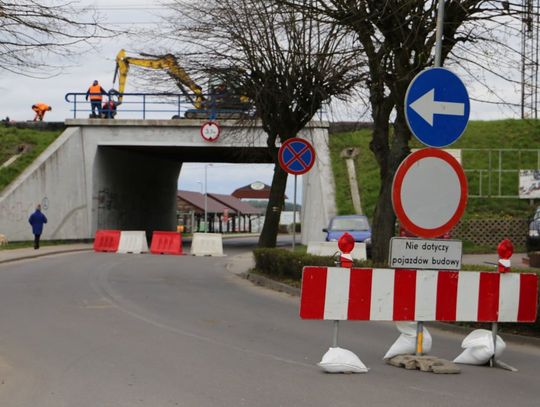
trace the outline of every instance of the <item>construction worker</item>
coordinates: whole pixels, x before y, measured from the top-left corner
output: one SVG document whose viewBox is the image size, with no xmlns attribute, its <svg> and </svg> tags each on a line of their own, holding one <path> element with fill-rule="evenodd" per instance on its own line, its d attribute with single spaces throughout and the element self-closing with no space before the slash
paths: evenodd
<svg viewBox="0 0 540 407">
<path fill-rule="evenodd" d="M 116 114 L 117 107 L 117 103 L 113 100 L 111 99 L 102 104 L 102 117 L 105 118 L 109 118 L 113 119 Z"/>
<path fill-rule="evenodd" d="M 38 121 L 36 120 L 42 121 L 46 112 L 52 110 L 52 107 L 42 102 L 32 105 L 32 110 L 36 113 L 34 118 L 33 121 Z"/>
<path fill-rule="evenodd" d="M 102 99 L 103 99 L 102 95 L 107 93 L 99 84 L 97 80 L 94 80 L 92 85 L 88 89 L 86 96 L 86 101 L 90 98 L 92 114 L 91 115 L 92 118 L 97 118 L 101 117 L 101 113 L 102 107 L 101 109 Z M 95 113 L 97 108 L 97 114 Z"/>
</svg>

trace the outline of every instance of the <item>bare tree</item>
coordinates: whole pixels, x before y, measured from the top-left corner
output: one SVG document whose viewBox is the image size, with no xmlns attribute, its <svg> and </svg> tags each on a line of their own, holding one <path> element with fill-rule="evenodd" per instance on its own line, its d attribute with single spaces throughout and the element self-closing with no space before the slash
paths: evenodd
<svg viewBox="0 0 540 407">
<path fill-rule="evenodd" d="M 0 0 L 0 69 L 18 74 L 45 77 L 55 74 L 50 68 L 56 68 L 54 59 L 60 56 L 67 56 L 74 52 L 73 46 L 96 38 L 102 29 L 97 22 L 91 9 L 78 8 L 75 3 L 68 0 L 44 0 L 40 1 L 30 0 L 14 0 L 8 1 Z"/>
<path fill-rule="evenodd" d="M 379 166 L 381 183 L 373 221 L 373 260 L 384 263 L 388 257 L 389 241 L 394 234 L 396 220 L 391 201 L 391 190 L 394 175 L 400 163 L 410 153 L 409 144 L 411 134 L 405 121 L 404 99 L 407 88 L 412 79 L 422 70 L 433 65 L 438 0 L 276 0 L 280 5 L 293 7 L 309 15 L 317 15 L 321 19 L 333 22 L 348 28 L 355 33 L 367 59 L 366 86 L 368 90 L 374 127 L 370 147 Z M 445 20 L 443 32 L 442 59 L 451 61 L 453 56 L 457 56 L 464 70 L 486 69 L 496 75 L 504 76 L 502 69 L 508 68 L 511 57 L 518 55 L 503 36 L 512 32 L 512 19 L 520 13 L 520 4 L 503 1 L 465 0 L 461 1 L 445 0 Z M 503 64 L 501 56 L 508 57 Z"/>
<path fill-rule="evenodd" d="M 176 14 L 171 18 L 172 35 L 176 40 L 176 50 L 183 43 L 182 60 L 189 63 L 191 70 L 216 73 L 239 94 L 245 95 L 253 101 L 264 130 L 267 134 L 267 146 L 275 165 L 270 197 L 259 245 L 263 247 L 275 246 L 288 173 L 279 167 L 277 156 L 279 143 L 296 136 L 331 97 L 345 97 L 360 80 L 358 53 L 354 46 L 351 34 L 337 24 L 321 22 L 309 15 L 302 15 L 288 7 L 279 6 L 273 1 L 247 0 L 211 0 L 199 2 L 177 0 L 172 2 Z"/>
</svg>

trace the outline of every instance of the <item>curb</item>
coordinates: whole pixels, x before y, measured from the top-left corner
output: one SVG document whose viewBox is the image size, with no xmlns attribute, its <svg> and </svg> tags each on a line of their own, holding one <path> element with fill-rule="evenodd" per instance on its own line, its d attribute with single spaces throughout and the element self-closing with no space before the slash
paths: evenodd
<svg viewBox="0 0 540 407">
<path fill-rule="evenodd" d="M 281 283 L 258 274 L 248 272 L 239 274 L 239 276 L 248 280 L 252 282 L 257 285 L 274 290 L 274 291 L 283 292 L 292 296 L 300 297 L 300 289 L 283 283 Z"/>
<path fill-rule="evenodd" d="M 86 251 L 90 251 L 94 249 L 90 248 L 80 248 L 78 249 L 72 249 L 52 251 L 44 253 L 40 253 L 29 255 L 8 259 L 0 260 L 0 264 L 2 264 L 19 261 L 21 260 L 32 259 L 49 256 L 61 254 L 66 253 L 72 253 Z"/>
</svg>

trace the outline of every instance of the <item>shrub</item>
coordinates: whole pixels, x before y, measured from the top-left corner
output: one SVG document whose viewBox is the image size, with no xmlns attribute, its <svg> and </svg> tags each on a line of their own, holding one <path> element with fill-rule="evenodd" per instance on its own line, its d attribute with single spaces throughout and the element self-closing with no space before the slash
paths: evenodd
<svg viewBox="0 0 540 407">
<path fill-rule="evenodd" d="M 302 270 L 304 266 L 325 266 L 330 267 L 335 266 L 335 261 L 333 257 L 329 256 L 317 256 L 304 253 L 292 252 L 284 249 L 274 248 L 258 248 L 254 250 L 255 266 L 256 270 L 270 277 L 282 280 L 285 279 L 300 281 L 302 274 Z M 365 266 L 366 262 L 355 261 L 354 265 L 358 267 Z"/>
</svg>

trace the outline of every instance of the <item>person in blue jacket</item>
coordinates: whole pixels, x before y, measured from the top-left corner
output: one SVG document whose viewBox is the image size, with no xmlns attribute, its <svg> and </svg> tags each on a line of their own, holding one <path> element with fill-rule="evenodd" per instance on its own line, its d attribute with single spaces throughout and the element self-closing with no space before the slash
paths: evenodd
<svg viewBox="0 0 540 407">
<path fill-rule="evenodd" d="M 29 222 L 32 227 L 32 231 L 34 235 L 34 249 L 39 249 L 39 245 L 40 237 L 43 231 L 43 223 L 47 223 L 47 219 L 45 215 L 41 211 L 41 205 L 38 204 L 35 211 L 29 218 Z"/>
</svg>

